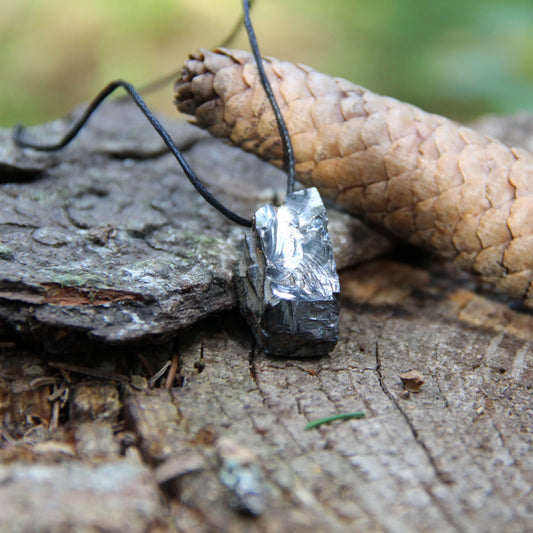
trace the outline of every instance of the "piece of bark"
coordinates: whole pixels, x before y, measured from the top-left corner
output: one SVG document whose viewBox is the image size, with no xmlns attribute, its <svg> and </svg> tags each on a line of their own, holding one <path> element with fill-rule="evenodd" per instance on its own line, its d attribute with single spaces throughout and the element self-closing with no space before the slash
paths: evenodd
<svg viewBox="0 0 533 533">
<path fill-rule="evenodd" d="M 45 382 L 39 386 L 38 381 L 46 375 L 45 366 L 35 354 L 21 353 L 15 351 L 12 357 L 0 358 L 0 423 L 10 435 L 16 438 L 22 437 L 29 431 L 34 430 L 33 438 L 39 440 L 47 438 L 46 429 L 51 417 L 51 404 L 47 401 L 51 391 L 50 384 Z M 35 434 L 36 428 L 43 430 L 39 435 Z"/>
<path fill-rule="evenodd" d="M 423 374 L 416 370 L 412 370 L 398 375 L 404 387 L 407 392 L 413 392 L 418 393 L 425 381 Z"/>
<path fill-rule="evenodd" d="M 49 465 L 23 465 L 15 463 L 0 467 L 0 531 L 30 531 L 34 532 L 63 531 L 79 531 L 140 532 L 151 531 L 162 524 L 164 513 L 159 493 L 151 473 L 145 466 L 126 461 L 118 461 L 94 467 L 77 464 Z"/>
<path fill-rule="evenodd" d="M 243 229 L 226 220 L 200 197 L 184 177 L 172 156 L 135 107 L 129 104 L 110 104 L 94 116 L 88 127 L 72 145 L 54 154 L 14 148 L 9 130 L 0 131 L 0 227 L 0 320 L 21 333 L 30 334 L 56 347 L 82 337 L 113 343 L 161 341 L 208 315 L 237 305 L 233 281 L 234 265 L 240 255 Z M 227 205 L 244 216 L 251 217 L 257 208 L 284 196 L 285 179 L 282 173 L 265 165 L 253 157 L 208 138 L 204 133 L 178 120 L 163 121 L 205 184 Z M 389 242 L 346 214 L 330 210 L 331 230 L 339 267 L 372 258 L 390 248 Z M 67 127 L 67 121 L 59 121 L 26 131 L 44 143 L 58 137 Z"/>
<path fill-rule="evenodd" d="M 103 382 L 85 382 L 79 384 L 73 388 L 70 404 L 70 422 L 74 425 L 78 425 L 93 421 L 98 422 L 116 423 L 122 405 L 119 399 L 119 393 L 115 384 Z"/>
<path fill-rule="evenodd" d="M 106 422 L 87 422 L 78 426 L 75 431 L 76 451 L 79 458 L 85 461 L 92 462 L 96 462 L 109 461 L 114 459 L 118 459 L 119 451 L 119 443 L 114 439 L 112 425 Z"/>
</svg>

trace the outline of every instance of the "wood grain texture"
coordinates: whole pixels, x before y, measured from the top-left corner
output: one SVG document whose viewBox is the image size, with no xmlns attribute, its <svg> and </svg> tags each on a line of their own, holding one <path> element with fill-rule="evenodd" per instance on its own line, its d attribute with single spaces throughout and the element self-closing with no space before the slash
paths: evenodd
<svg viewBox="0 0 533 533">
<path fill-rule="evenodd" d="M 533 530 L 533 411 L 530 409 L 533 382 L 533 317 L 473 293 L 444 275 L 381 259 L 341 273 L 341 337 L 337 346 L 329 356 L 301 361 L 272 358 L 254 349 L 252 339 L 237 312 L 228 312 L 197 324 L 179 337 L 179 388 L 142 390 L 125 385 L 88 382 L 85 376 L 70 373 L 70 392 L 58 432 L 50 434 L 36 429 L 36 418 L 25 417 L 22 424 L 5 423 L 13 444 L 0 440 L 0 531 L 159 531 L 148 527 L 159 518 L 163 522 L 160 531 L 344 533 L 519 532 Z M 263 477 L 266 509 L 260 518 L 243 517 L 231 509 L 228 490 L 220 481 L 219 440 L 229 438 L 255 455 Z M 150 377 L 135 355 L 140 353 L 155 370 L 167 359 L 172 346 L 133 346 L 114 351 L 111 357 L 109 346 L 95 354 L 74 351 L 67 355 L 65 361 L 103 371 L 130 372 L 136 383 Z M 0 351 L 0 399 L 3 385 L 9 385 L 8 399 L 13 398 L 14 386 L 39 369 L 43 376 L 61 379 L 61 373 L 46 363 L 58 357 L 41 352 L 32 356 L 16 344 Z M 76 404 L 101 405 L 111 416 L 118 405 L 106 408 L 110 396 L 119 399 L 119 425 L 103 422 L 92 408 L 93 420 L 77 424 Z M 366 417 L 322 426 L 313 432 L 304 430 L 308 422 L 335 414 L 365 410 Z M 419 370 L 426 378 L 418 394 L 406 394 L 399 375 L 409 370 Z M 100 430 L 105 423 L 112 441 L 103 449 Z M 56 513 L 50 504 L 50 493 L 62 502 Z M 37 471 L 31 484 L 21 483 L 28 471 Z M 31 504 L 21 511 L 24 491 L 29 491 Z M 89 446 L 100 451 L 97 467 Z M 65 476 L 71 475 L 79 485 L 75 490 Z M 159 483 L 166 497 L 157 499 L 157 484 Z M 34 441 L 23 446 L 21 441 L 28 434 Z M 59 454 L 69 445 L 73 456 Z"/>
<path fill-rule="evenodd" d="M 322 195 L 333 200 L 354 214 L 402 239 L 452 260 L 464 270 L 478 274 L 482 280 L 513 297 L 524 298 L 528 306 L 533 306 L 533 225 L 529 222 L 533 216 L 533 155 L 522 149 L 509 147 L 497 140 L 442 117 L 427 113 L 411 105 L 379 95 L 343 79 L 331 77 L 304 66 L 268 58 L 263 62 L 288 126 L 295 150 L 297 177 L 305 185 L 318 187 Z M 282 166 L 282 148 L 274 117 L 259 80 L 252 56 L 245 52 L 220 49 L 214 52 L 204 51 L 190 57 L 176 86 L 176 103 L 180 111 L 193 115 L 197 125 L 278 166 Z"/>
<path fill-rule="evenodd" d="M 218 302 L 232 294 L 222 291 L 216 269 L 202 292 L 219 297 L 199 300 L 190 284 L 182 286 L 180 271 L 197 271 L 213 249 L 212 238 L 186 256 L 192 232 L 202 238 L 215 225 L 221 232 L 225 221 L 194 193 L 187 193 L 170 155 L 160 157 L 161 146 L 148 140 L 148 129 L 134 127 L 137 108 L 127 105 L 118 116 L 110 110 L 93 118 L 94 131 L 60 154 L 38 154 L 13 148 L 8 132 L 0 132 L 0 178 L 15 180 L 1 185 L 0 272 L 4 281 L 17 271 L 21 279 L 0 302 L 0 531 L 122 531 L 321 532 L 517 532 L 533 530 L 533 409 L 533 316 L 471 290 L 472 281 L 450 276 L 453 266 L 420 253 L 411 258 L 370 260 L 384 247 L 355 218 L 330 211 L 330 221 L 344 228 L 342 249 L 350 246 L 357 267 L 341 272 L 340 342 L 328 357 L 302 361 L 271 358 L 258 352 L 238 312 L 229 311 L 176 332 L 178 339 L 163 343 L 152 309 L 159 300 L 146 300 L 137 316 L 157 347 L 138 342 L 112 347 L 113 338 L 100 336 L 98 346 L 83 340 L 64 348 L 68 332 L 82 332 L 77 317 L 85 309 L 86 325 L 98 326 L 105 305 L 118 311 L 130 303 L 117 301 L 91 307 L 36 302 L 26 290 L 32 279 L 51 282 L 52 267 L 68 261 L 59 240 L 53 240 L 52 214 L 68 213 L 59 235 L 82 243 L 70 257 L 91 259 L 96 245 L 125 264 L 134 253 L 147 267 L 173 253 L 177 266 L 168 277 L 144 268 L 152 294 L 165 282 L 176 292 L 189 286 L 183 304 L 168 320 L 198 317 L 222 309 Z M 277 174 L 282 195 L 284 179 L 280 172 L 249 155 L 197 132 L 186 154 L 193 167 L 228 205 L 245 214 L 248 204 L 275 200 L 270 184 Z M 227 487 L 221 483 L 219 441 L 229 438 L 255 455 L 264 480 L 265 513 L 252 520 L 233 511 Z M 168 375 L 155 382 L 155 390 L 145 390 L 146 383 L 175 353 L 179 346 L 178 378 L 172 391 L 162 390 Z M 365 419 L 339 422 L 305 432 L 306 423 L 329 415 L 365 410 Z M 419 394 L 406 394 L 399 375 L 416 369 L 426 377 Z M 138 231 L 158 218 L 147 205 L 156 206 L 169 225 L 131 235 L 121 228 L 132 219 Z M 118 225 L 118 237 L 99 232 L 86 241 L 79 237 L 108 222 Z M 119 290 L 129 279 L 113 278 L 95 288 Z M 176 139 L 189 138 L 190 129 L 176 125 Z M 128 154 L 126 159 L 108 157 L 111 140 L 114 154 Z M 38 329 L 43 333 L 34 345 L 27 340 Z M 117 191 L 133 190 L 116 205 Z M 26 268 L 31 253 L 40 270 Z M 53 132 L 59 136 L 68 125 L 60 121 Z M 18 178 L 29 180 L 38 172 L 41 180 L 24 184 Z M 89 222 L 87 229 L 72 226 L 76 221 Z M 183 248 L 180 230 L 190 232 Z M 167 240 L 154 240 L 167 227 Z M 122 316 L 109 314 L 111 327 Z M 84 370 L 64 372 L 67 364 Z M 53 387 L 56 400 L 48 405 Z M 90 195 L 91 203 L 77 204 Z"/>
</svg>

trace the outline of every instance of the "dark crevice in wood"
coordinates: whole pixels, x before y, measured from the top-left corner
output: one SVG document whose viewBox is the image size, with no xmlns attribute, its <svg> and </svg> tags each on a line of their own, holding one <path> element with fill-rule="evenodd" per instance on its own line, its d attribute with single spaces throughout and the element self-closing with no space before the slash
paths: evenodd
<svg viewBox="0 0 533 533">
<path fill-rule="evenodd" d="M 380 387 L 382 391 L 392 403 L 405 421 L 411 432 L 416 443 L 420 447 L 431 466 L 437 479 L 446 486 L 452 482 L 449 475 L 439 468 L 435 459 L 429 450 L 427 445 L 421 437 L 407 414 L 395 396 L 386 386 L 382 372 L 382 364 L 379 349 L 379 335 L 375 347 L 376 370 Z M 434 495 L 430 487 L 426 487 L 426 491 L 434 503 L 446 518 L 451 526 L 459 533 L 464 530 L 457 522 L 453 514 L 449 512 L 445 505 Z"/>
</svg>

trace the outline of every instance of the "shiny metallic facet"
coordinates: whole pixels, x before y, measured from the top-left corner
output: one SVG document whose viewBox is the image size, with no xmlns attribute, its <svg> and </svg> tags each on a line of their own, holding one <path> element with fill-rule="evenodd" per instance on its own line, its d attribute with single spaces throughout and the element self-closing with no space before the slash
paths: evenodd
<svg viewBox="0 0 533 533">
<path fill-rule="evenodd" d="M 332 247 L 327 229 L 327 219 L 326 212 L 317 189 L 311 188 L 289 194 L 284 205 L 278 208 L 267 205 L 258 210 L 255 216 L 252 231 L 246 235 L 243 255 L 239 264 L 236 279 L 242 313 L 246 318 L 261 348 L 267 353 L 280 356 L 310 357 L 328 354 L 335 346 L 338 338 L 339 294 L 340 288 Z"/>
</svg>

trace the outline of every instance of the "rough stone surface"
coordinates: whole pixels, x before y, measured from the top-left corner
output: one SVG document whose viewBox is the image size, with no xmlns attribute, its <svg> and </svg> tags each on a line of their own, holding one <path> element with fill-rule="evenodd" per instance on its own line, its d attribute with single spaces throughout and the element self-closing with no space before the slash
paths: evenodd
<svg viewBox="0 0 533 533">
<path fill-rule="evenodd" d="M 331 243 L 327 229 L 327 218 L 326 211 L 317 189 L 312 188 L 301 191 L 296 191 L 286 197 L 284 204 L 277 209 L 268 203 L 255 213 L 253 228 L 246 234 L 244 250 L 238 265 L 235 281 L 242 313 L 261 348 L 268 354 L 280 356 L 307 357 L 324 355 L 333 350 L 338 339 L 339 306 L 338 301 L 340 286 Z"/>
<path fill-rule="evenodd" d="M 8 129 L 0 132 L 0 320 L 22 333 L 48 339 L 50 345 L 66 344 L 70 337 L 86 336 L 93 340 L 117 343 L 163 340 L 208 315 L 237 305 L 232 273 L 242 245 L 243 229 L 226 220 L 196 193 L 149 125 L 133 105 L 111 104 L 94 116 L 88 127 L 71 146 L 52 154 L 14 148 Z M 285 187 L 283 174 L 236 150 L 211 139 L 194 127 L 174 119 L 164 122 L 200 177 L 224 203 L 244 216 L 252 216 L 259 206 L 283 197 Z M 372 258 L 390 248 L 387 241 L 347 215 L 330 210 L 332 234 L 339 267 Z M 25 132 L 46 143 L 58 137 L 68 124 L 63 120 Z"/>
</svg>

